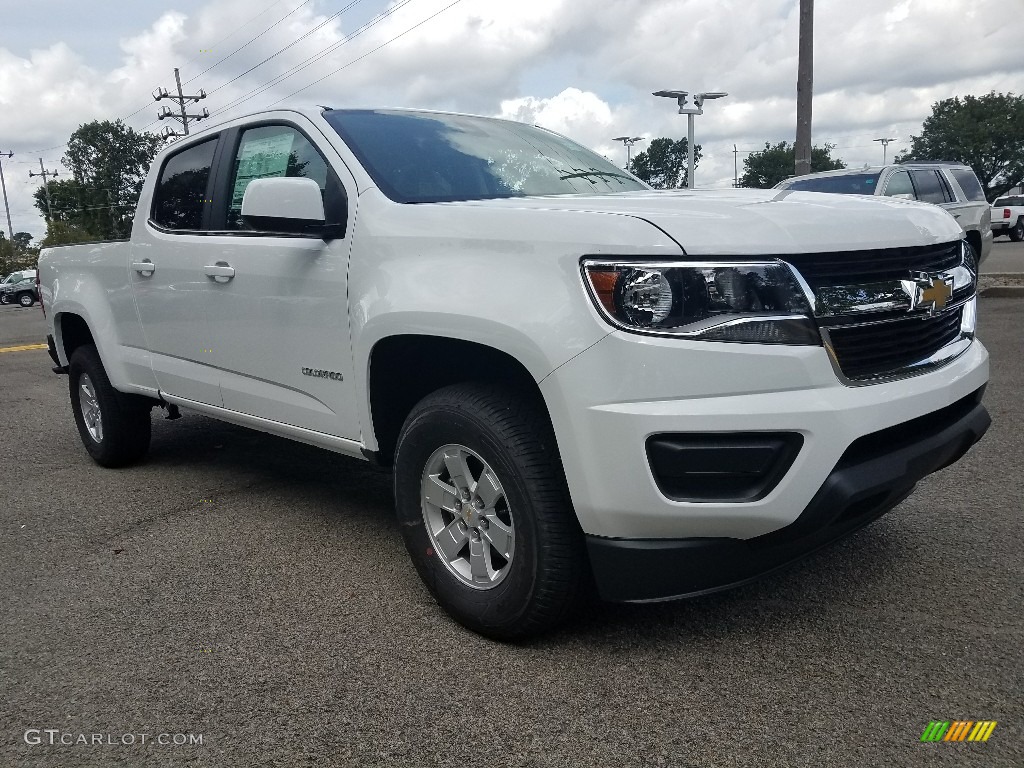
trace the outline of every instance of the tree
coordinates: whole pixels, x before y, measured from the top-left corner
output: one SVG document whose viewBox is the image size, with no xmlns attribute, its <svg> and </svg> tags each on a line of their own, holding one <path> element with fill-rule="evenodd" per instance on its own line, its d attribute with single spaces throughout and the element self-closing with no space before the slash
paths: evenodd
<svg viewBox="0 0 1024 768">
<path fill-rule="evenodd" d="M 630 164 L 630 169 L 637 177 L 658 189 L 670 189 L 684 187 L 687 179 L 688 143 L 686 138 L 675 141 L 669 138 L 658 138 L 651 141 L 648 149 L 635 155 Z M 695 144 L 694 165 L 698 165 L 701 155 L 701 145 Z"/>
<path fill-rule="evenodd" d="M 11 272 L 32 267 L 37 263 L 39 249 L 31 246 L 32 235 L 26 232 L 16 232 L 12 241 L 7 239 L 5 233 L 0 229 L 0 278 Z"/>
<path fill-rule="evenodd" d="M 766 189 L 774 187 L 779 182 L 791 176 L 795 163 L 795 146 L 783 141 L 773 145 L 766 141 L 764 150 L 749 154 L 744 160 L 744 174 L 739 180 L 739 187 L 758 188 Z M 811 150 L 811 172 L 843 169 L 847 166 L 843 161 L 830 155 L 835 145 L 825 143 L 824 147 L 813 146 Z"/>
<path fill-rule="evenodd" d="M 106 239 L 128 235 L 143 182 L 154 157 L 161 146 L 161 138 L 153 134 L 137 132 L 121 121 L 95 121 L 80 125 L 70 138 L 63 163 L 71 172 L 72 178 L 49 183 L 53 219 L 71 226 L 48 232 L 47 238 L 71 231 L 89 233 L 89 239 Z M 36 207 L 49 219 L 44 191 L 41 187 L 34 195 Z"/>
<path fill-rule="evenodd" d="M 42 247 L 49 247 L 93 241 L 97 239 L 96 235 L 74 223 L 59 220 L 55 218 L 47 224 L 47 233 L 41 243 Z"/>
<path fill-rule="evenodd" d="M 952 160 L 970 165 L 977 175 L 990 202 L 1024 181 L 1024 96 L 1016 96 L 1012 93 L 1002 94 L 994 92 L 980 96 L 956 97 L 939 101 L 932 105 L 932 114 L 924 120 L 921 136 L 911 136 L 911 148 L 896 159 L 900 162 L 910 160 Z"/>
</svg>

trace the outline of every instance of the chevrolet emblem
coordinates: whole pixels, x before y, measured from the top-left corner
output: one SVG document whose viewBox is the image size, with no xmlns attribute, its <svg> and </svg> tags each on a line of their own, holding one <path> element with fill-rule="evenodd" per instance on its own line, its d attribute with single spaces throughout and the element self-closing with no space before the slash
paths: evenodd
<svg viewBox="0 0 1024 768">
<path fill-rule="evenodd" d="M 953 293 L 954 287 L 954 280 L 949 276 L 941 276 L 924 273 L 913 273 L 911 280 L 902 280 L 901 284 L 910 299 L 909 312 L 918 309 L 927 309 L 929 315 L 933 315 L 945 308 Z"/>
</svg>

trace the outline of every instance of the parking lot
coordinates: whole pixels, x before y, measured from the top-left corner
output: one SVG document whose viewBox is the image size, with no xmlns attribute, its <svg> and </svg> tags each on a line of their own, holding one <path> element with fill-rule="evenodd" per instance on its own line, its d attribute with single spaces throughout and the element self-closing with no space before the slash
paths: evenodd
<svg viewBox="0 0 1024 768">
<path fill-rule="evenodd" d="M 359 462 L 190 414 L 172 423 L 155 414 L 152 451 L 143 466 L 116 471 L 100 469 L 87 457 L 74 428 L 64 377 L 53 376 L 45 350 L 0 352 L 0 408 L 5 416 L 0 463 L 5 500 L 0 509 L 0 677 L 5 705 L 0 711 L 0 765 L 407 766 L 1019 766 L 1024 764 L 1024 623 L 1021 569 L 1024 433 L 1023 300 L 983 299 L 979 335 L 991 351 L 992 379 L 985 398 L 994 423 L 987 436 L 961 462 L 926 479 L 912 497 L 871 527 L 793 568 L 737 590 L 686 602 L 648 606 L 599 605 L 555 635 L 524 645 L 499 645 L 463 630 L 436 608 L 408 561 L 391 509 L 390 478 Z M 920 743 L 921 733 L 930 720 L 998 720 L 987 743 Z M 0 348 L 38 342 L 44 332 L 39 308 L 1 307 Z M 28 729 L 111 736 L 113 744 L 26 744 Z M 202 734 L 202 744 L 121 743 L 123 734 Z M 1012 265 L 1024 243 L 994 252 Z"/>
</svg>

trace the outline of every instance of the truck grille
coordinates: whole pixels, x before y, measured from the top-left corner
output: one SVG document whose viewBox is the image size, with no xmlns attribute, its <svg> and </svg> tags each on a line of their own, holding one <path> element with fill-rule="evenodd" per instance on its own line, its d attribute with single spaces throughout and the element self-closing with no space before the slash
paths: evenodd
<svg viewBox="0 0 1024 768">
<path fill-rule="evenodd" d="M 923 318 L 915 317 L 863 325 L 830 329 L 829 335 L 836 358 L 843 372 L 849 379 L 860 381 L 895 374 L 920 361 L 928 358 L 960 336 L 963 311 L 962 307 L 936 316 Z"/>
<path fill-rule="evenodd" d="M 794 255 L 780 257 L 796 269 L 815 295 L 815 316 L 838 373 L 848 384 L 862 384 L 910 375 L 944 364 L 967 347 L 954 342 L 973 339 L 977 265 L 959 241 L 932 246 Z"/>
<path fill-rule="evenodd" d="M 933 246 L 883 249 L 854 252 L 841 252 L 784 256 L 785 260 L 796 267 L 813 290 L 823 286 L 854 285 L 899 280 L 907 277 L 909 272 L 914 271 L 933 273 L 942 272 L 956 267 L 960 262 L 960 244 L 956 242 Z"/>
</svg>

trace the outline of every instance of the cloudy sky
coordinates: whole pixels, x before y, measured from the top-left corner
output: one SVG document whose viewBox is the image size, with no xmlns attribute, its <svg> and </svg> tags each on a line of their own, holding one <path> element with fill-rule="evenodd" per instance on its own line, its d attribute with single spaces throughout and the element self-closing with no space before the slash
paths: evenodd
<svg viewBox="0 0 1024 768">
<path fill-rule="evenodd" d="M 15 230 L 43 236 L 44 226 L 29 197 L 40 181 L 27 177 L 43 157 L 46 168 L 60 170 L 65 141 L 81 122 L 122 117 L 136 129 L 160 130 L 151 93 L 157 86 L 173 87 L 173 67 L 180 67 L 187 94 L 203 87 L 213 122 L 279 103 L 431 108 L 512 117 L 563 132 L 623 165 L 624 149 L 610 139 L 620 135 L 685 137 L 686 124 L 671 102 L 649 95 L 653 90 L 726 91 L 730 96 L 707 106 L 695 129 L 706 154 L 696 173 L 698 187 L 729 187 L 733 180 L 734 144 L 741 158 L 767 141 L 794 140 L 799 0 L 304 0 L 0 0 L 0 150 L 16 156 L 2 160 Z M 851 165 L 881 162 L 881 148 L 872 138 L 896 137 L 889 154 L 905 147 L 936 100 L 958 95 L 1024 90 L 1024 0 L 817 0 L 815 11 L 814 143 L 835 143 L 835 154 Z"/>
</svg>

